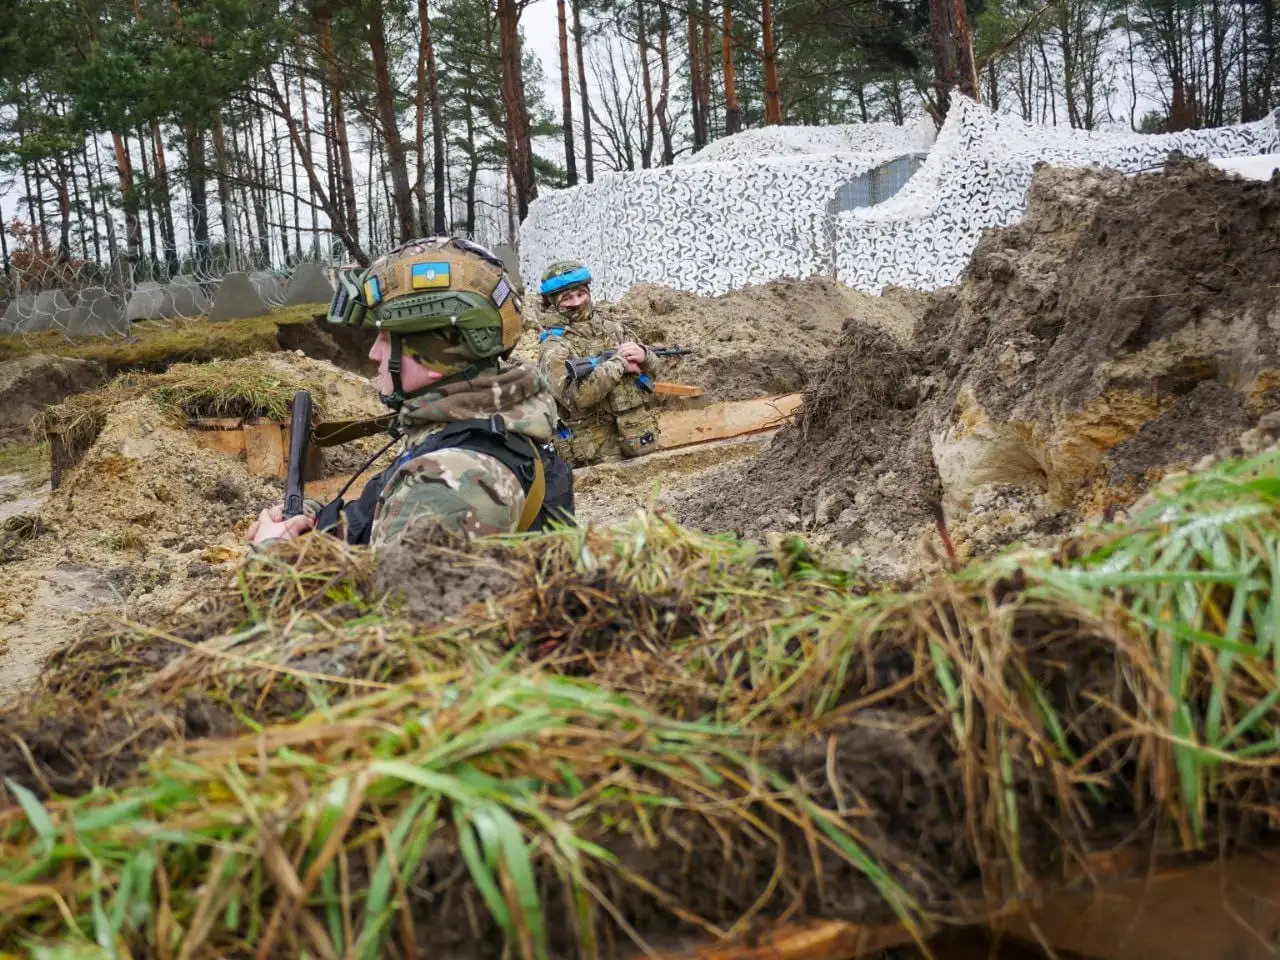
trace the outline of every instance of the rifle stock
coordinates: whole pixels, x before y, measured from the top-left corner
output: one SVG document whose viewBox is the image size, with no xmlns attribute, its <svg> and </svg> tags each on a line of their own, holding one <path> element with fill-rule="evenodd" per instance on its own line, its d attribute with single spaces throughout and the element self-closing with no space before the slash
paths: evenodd
<svg viewBox="0 0 1280 960">
<path fill-rule="evenodd" d="M 313 402 L 309 391 L 301 390 L 295 394 L 292 410 L 289 449 L 289 457 L 283 511 L 283 516 L 287 519 L 303 513 L 304 495 L 304 479 L 312 426 Z"/>
</svg>

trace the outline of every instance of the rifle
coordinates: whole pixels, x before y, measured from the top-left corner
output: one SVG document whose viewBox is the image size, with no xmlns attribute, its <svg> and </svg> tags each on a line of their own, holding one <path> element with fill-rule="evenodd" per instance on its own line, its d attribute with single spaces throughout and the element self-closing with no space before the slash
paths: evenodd
<svg viewBox="0 0 1280 960">
<path fill-rule="evenodd" d="M 303 513 L 304 495 L 304 476 L 312 426 L 313 400 L 308 390 L 296 391 L 292 409 L 289 455 L 283 512 L 285 520 Z"/>
<path fill-rule="evenodd" d="M 590 375 L 599 364 L 615 356 L 617 350 L 609 349 L 598 354 L 586 357 L 565 360 L 570 380 L 582 379 Z M 677 345 L 672 347 L 648 347 L 654 355 L 660 357 L 691 355 L 695 350 Z M 643 389 L 649 392 L 655 392 L 655 382 L 646 374 L 636 374 L 637 384 Z"/>
</svg>

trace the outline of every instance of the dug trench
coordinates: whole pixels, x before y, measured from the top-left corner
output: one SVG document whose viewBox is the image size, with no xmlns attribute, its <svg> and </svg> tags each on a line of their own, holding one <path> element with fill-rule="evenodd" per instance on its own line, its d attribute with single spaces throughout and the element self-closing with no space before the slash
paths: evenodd
<svg viewBox="0 0 1280 960">
<path fill-rule="evenodd" d="M 665 797 L 649 818 L 615 796 L 583 837 L 617 857 L 616 869 L 593 861 L 585 876 L 618 913 L 589 915 L 609 954 L 628 952 L 627 928 L 655 944 L 798 916 L 872 923 L 891 920 L 898 893 L 944 921 L 971 921 L 956 892 L 989 886 L 998 900 L 1025 880 L 1171 824 L 1185 832 L 1167 740 L 1154 733 L 1167 709 L 1151 647 L 1098 614 L 1027 599 L 1029 588 L 1111 542 L 1081 523 L 1130 511 L 1163 476 L 1273 444 L 1276 413 L 1280 184 L 1246 183 L 1194 164 L 1174 163 L 1168 172 L 1127 179 L 1092 171 L 1040 171 L 1024 222 L 984 239 L 959 287 L 932 295 L 873 297 L 787 281 L 751 293 L 734 322 L 773 331 L 800 318 L 767 314 L 779 290 L 816 290 L 831 351 L 772 367 L 770 387 L 807 390 L 801 418 L 732 469 L 697 459 L 686 477 L 609 467 L 592 510 L 610 521 L 630 512 L 656 475 L 674 483 L 655 504 L 694 529 L 743 531 L 764 547 L 697 535 L 649 515 L 616 534 L 600 528 L 521 544 L 470 546 L 424 538 L 374 571 L 366 554 L 317 540 L 281 557 L 243 561 L 238 541 L 250 511 L 279 490 L 197 447 L 141 394 L 114 408 L 71 479 L 11 549 L 5 572 L 27 573 L 127 556 L 132 576 L 156 572 L 120 609 L 130 622 L 98 623 L 54 657 L 31 695 L 1 713 L 0 773 L 45 799 L 128 785 L 175 759 L 260 769 L 249 728 L 303 723 L 317 704 L 353 710 L 409 680 L 426 685 L 409 705 L 367 707 L 393 726 L 432 703 L 446 727 L 454 699 L 425 678 L 447 675 L 466 687 L 472 658 L 512 656 L 529 676 L 586 679 L 679 723 L 711 717 L 749 731 L 757 758 L 804 798 L 791 807 L 716 749 L 686 770 L 656 720 L 583 715 L 508 762 L 534 778 L 615 738 L 660 758 L 637 769 L 612 752 L 575 774 L 586 794 L 625 782 L 624 796 Z M 460 836 L 445 830 L 428 847 L 412 884 L 415 941 L 433 956 L 500 956 L 504 934 L 458 863 Z M 1254 848 L 1270 836 L 1264 813 L 1280 801 L 1266 776 L 1240 776 L 1201 809 L 1204 847 Z M 1063 545 L 1046 571 L 1006 567 L 960 583 L 933 574 L 1018 541 Z M 629 323 L 650 340 L 697 342 L 671 319 L 683 297 L 650 290 L 631 296 Z M 889 873 L 856 869 L 837 843 L 816 842 L 811 808 L 854 818 L 859 849 Z M 938 644 L 967 672 L 974 726 L 959 731 L 938 666 Z M 557 955 L 574 955 L 584 930 L 581 914 L 549 910 L 546 933 Z M 549 843 L 534 865 L 543 904 L 571 902 Z M 1106 803 L 1096 804 L 1061 756 L 1081 756 L 1101 744 L 1090 769 L 1104 772 Z M 1201 712 L 1215 685 L 1211 664 L 1198 661 L 1187 694 Z M 726 367 L 703 367 L 724 397 L 765 373 L 717 379 Z M 69 521 L 79 503 L 97 511 L 93 538 Z M 1058 718 L 1067 741 L 1059 760 L 1045 730 L 1045 716 Z M 708 768 L 717 774 L 713 801 L 697 786 Z M 885 594 L 887 579 L 914 586 L 914 593 Z M 824 561 L 814 547 L 861 562 Z M 760 335 L 770 358 L 784 341 Z M 1013 695 L 1031 683 L 1040 701 Z"/>
<path fill-rule="evenodd" d="M 1274 185 L 1247 183 L 1194 164 L 1177 164 L 1170 172 L 1129 179 L 1097 172 L 1041 171 L 1022 224 L 993 234 L 981 245 L 960 287 L 937 294 L 869 297 L 824 281 L 783 281 L 716 299 L 640 286 L 612 310 L 648 340 L 693 346 L 697 353 L 674 364 L 670 377 L 707 385 L 705 402 L 808 386 L 804 414 L 751 459 L 740 460 L 762 440 L 684 458 L 685 466 L 667 470 L 645 462 L 587 470 L 581 478 L 587 519 L 616 520 L 649 502 L 696 527 L 762 536 L 801 533 L 818 545 L 854 555 L 877 577 L 908 581 L 945 563 L 933 509 L 940 501 L 958 557 L 987 554 L 1014 540 L 1049 543 L 1085 519 L 1132 502 L 1154 478 L 1218 452 L 1253 451 L 1273 437 L 1276 276 Z M 35 676 L 40 658 L 71 637 L 73 622 L 96 604 L 109 603 L 117 614 L 164 616 L 183 588 L 200 590 L 235 567 L 238 534 L 255 507 L 277 495 L 269 483 L 197 450 L 141 405 L 126 405 L 64 494 L 14 522 L 6 552 L 8 613 L 5 685 L 8 692 Z M 377 412 L 367 389 L 321 365 L 327 383 L 346 382 L 351 416 Z M 320 346 L 352 359 L 364 346 L 329 339 Z M 730 474 L 715 469 L 721 456 L 737 460 Z"/>
<path fill-rule="evenodd" d="M 1223 454 L 1256 453 L 1280 432 L 1280 366 L 1277 337 L 1280 326 L 1280 184 L 1245 181 L 1196 162 L 1171 159 L 1167 171 L 1132 177 L 1096 170 L 1039 170 L 1021 223 L 986 235 L 957 286 L 930 296 L 908 342 L 854 316 L 811 382 L 799 422 L 782 430 L 768 451 L 731 473 L 715 474 L 671 506 L 682 523 L 758 536 L 773 532 L 803 534 L 815 543 L 859 556 L 878 577 L 908 578 L 949 563 L 936 518 L 940 510 L 959 560 L 986 555 L 1014 541 L 1048 545 L 1087 519 L 1115 515 L 1162 476 Z"/>
<path fill-rule="evenodd" d="M 413 735 L 428 753 L 469 741 L 474 694 L 482 692 L 495 765 L 480 768 L 542 783 L 581 841 L 611 852 L 608 861 L 590 856 L 574 876 L 609 904 L 608 915 L 575 901 L 551 843 L 531 860 L 551 956 L 577 956 L 587 929 L 609 957 L 631 953 L 630 932 L 657 948 L 738 924 L 740 937 L 787 915 L 872 924 L 893 921 L 895 897 L 936 919 L 975 920 L 959 893 L 983 886 L 996 901 L 1037 877 L 1069 872 L 1092 851 L 1126 849 L 1184 815 L 1169 787 L 1171 744 L 1154 731 L 1167 694 L 1148 639 L 1038 594 L 1056 569 L 1115 541 L 1113 533 L 1070 541 L 1050 565 L 943 581 L 913 595 L 885 595 L 847 572 L 817 565 L 798 542 L 759 551 L 650 520 L 626 530 L 577 533 L 481 549 L 418 531 L 374 573 L 367 553 L 317 539 L 247 565 L 241 583 L 224 585 L 178 622 L 122 630 L 75 647 L 44 676 L 45 704 L 80 702 L 99 739 L 77 755 L 39 735 L 42 725 L 75 739 L 75 723 L 14 717 L 3 762 L 11 781 L 37 793 L 83 793 L 96 781 L 127 791 L 140 761 L 179 778 L 235 768 L 253 783 L 292 783 L 276 810 L 282 824 L 299 823 L 328 780 L 306 786 L 306 770 L 390 750 L 413 717 L 431 716 L 432 726 Z M 504 956 L 504 932 L 461 864 L 458 834 L 441 827 L 413 872 L 408 903 L 421 956 Z M 1272 836 L 1266 814 L 1280 798 L 1262 770 L 1226 781 L 1201 813 L 1209 850 L 1253 849 Z M 536 744 L 500 738 L 496 729 L 521 720 L 514 690 L 540 691 L 558 675 L 588 677 L 611 697 L 597 702 L 580 686 L 545 701 Z M 932 644 L 961 664 L 975 722 L 957 725 Z M 858 856 L 825 839 L 818 810 L 850 815 Z M 1216 680 L 1207 660 L 1189 679 L 1190 709 L 1203 710 Z M 513 672 L 488 678 L 463 668 L 478 655 L 492 658 L 516 656 Z M 296 747 L 266 757 L 261 734 L 230 735 L 246 721 Z M 712 738 L 684 719 L 715 717 L 732 725 Z M 348 882 L 362 890 L 371 877 L 356 858 Z M 1044 719 L 1053 716 L 1066 738 L 1056 751 Z M 423 571 L 450 572 L 422 596 Z M 662 799 L 638 820 L 637 797 Z M 1068 775 L 1087 752 L 1089 776 Z M 792 788 L 771 790 L 763 770 Z M 233 808 L 214 814 L 226 825 L 238 817 Z M 600 560 L 584 570 L 584 550 Z M 183 734 L 215 739 L 183 744 Z M 310 711 L 324 702 L 325 723 Z"/>
</svg>

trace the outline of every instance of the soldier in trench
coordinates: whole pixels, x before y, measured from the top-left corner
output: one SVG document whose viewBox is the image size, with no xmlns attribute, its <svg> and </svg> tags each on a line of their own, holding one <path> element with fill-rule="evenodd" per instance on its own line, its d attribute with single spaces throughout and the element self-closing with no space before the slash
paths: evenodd
<svg viewBox="0 0 1280 960">
<path fill-rule="evenodd" d="M 312 501 L 302 515 L 285 519 L 280 505 L 263 511 L 249 531 L 249 540 L 259 545 L 282 539 L 292 539 L 317 527 L 374 549 L 396 542 L 414 521 L 427 521 L 470 536 L 541 529 L 552 521 L 571 522 L 573 513 L 572 471 L 551 447 L 557 420 L 555 401 L 541 372 L 535 365 L 506 362 L 522 331 L 520 303 L 498 257 L 481 247 L 458 237 L 435 237 L 411 241 L 376 260 L 365 272 L 341 274 L 328 317 L 331 322 L 378 329 L 378 336 L 368 356 L 379 365 L 378 382 L 382 402 L 393 411 L 392 434 L 403 438 L 403 450 L 390 467 L 370 481 L 357 501 L 325 510 Z"/>
<path fill-rule="evenodd" d="M 539 364 L 560 407 L 561 425 L 555 444 L 560 455 L 576 467 L 611 459 L 636 457 L 655 450 L 660 433 L 654 394 L 643 389 L 637 381 L 638 375 L 656 376 L 661 360 L 621 323 L 596 316 L 590 291 L 591 275 L 586 265 L 572 260 L 553 263 L 542 275 L 540 289 L 543 310 L 555 312 L 540 334 Z M 571 377 L 565 361 L 597 356 L 607 350 L 615 351 L 612 357 L 601 359 L 585 377 Z"/>
</svg>

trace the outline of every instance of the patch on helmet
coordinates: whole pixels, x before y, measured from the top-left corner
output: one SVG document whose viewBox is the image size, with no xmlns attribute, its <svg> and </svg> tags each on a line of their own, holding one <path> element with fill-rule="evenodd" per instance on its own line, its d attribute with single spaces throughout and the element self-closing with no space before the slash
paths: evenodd
<svg viewBox="0 0 1280 960">
<path fill-rule="evenodd" d="M 382 295 L 380 286 L 377 276 L 368 278 L 364 284 L 365 300 L 369 306 L 375 306 L 381 301 Z"/>
<path fill-rule="evenodd" d="M 505 278 L 501 279 L 491 295 L 491 299 L 497 307 L 501 308 L 502 306 L 511 295 L 512 291 Z"/>
<path fill-rule="evenodd" d="M 450 285 L 450 264 L 446 262 L 414 263 L 411 268 L 411 284 L 413 289 L 447 289 Z"/>
</svg>

